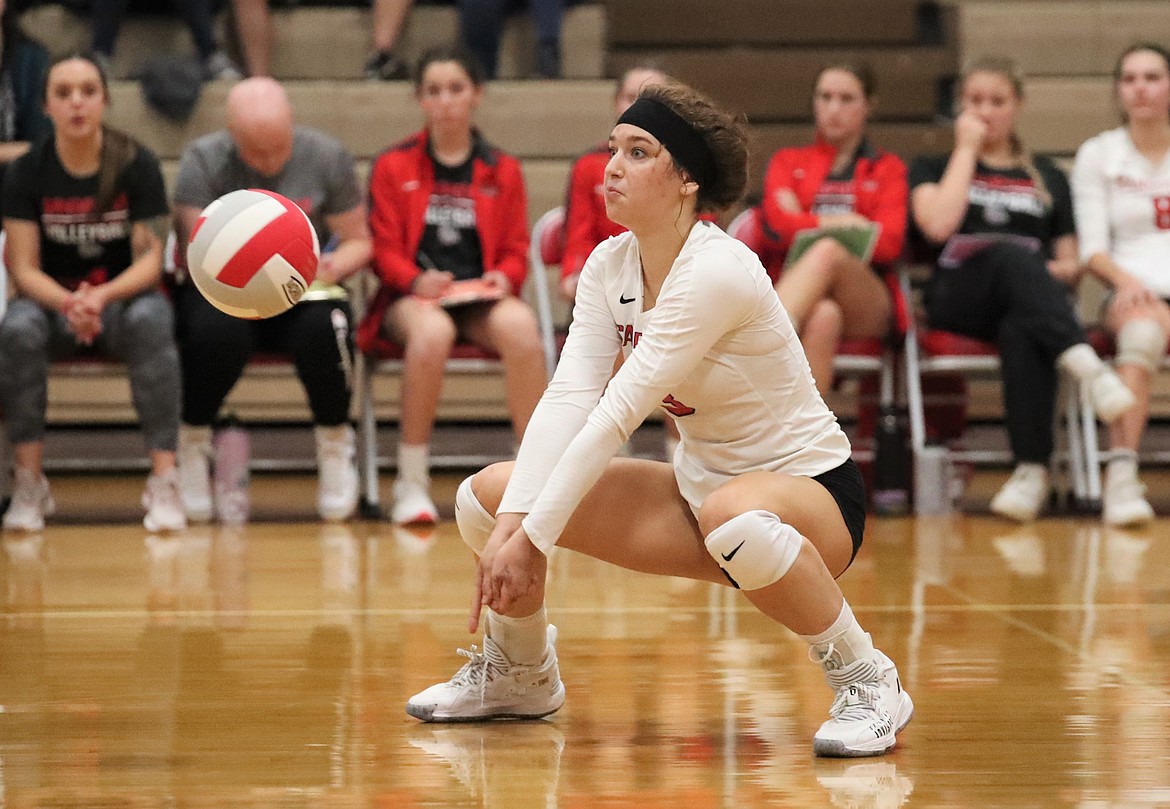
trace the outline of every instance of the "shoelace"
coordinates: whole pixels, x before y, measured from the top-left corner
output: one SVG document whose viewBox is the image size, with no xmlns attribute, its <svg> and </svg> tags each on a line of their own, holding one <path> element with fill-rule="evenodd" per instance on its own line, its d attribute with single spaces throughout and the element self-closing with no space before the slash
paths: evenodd
<svg viewBox="0 0 1170 809">
<path fill-rule="evenodd" d="M 834 668 L 825 668 L 826 681 L 837 693 L 829 711 L 832 718 L 861 721 L 872 718 L 874 710 L 880 709 L 880 692 L 877 684 L 881 676 L 877 662 L 871 659 L 861 658 L 847 665 Z M 831 642 L 821 655 L 811 646 L 808 655 L 812 661 L 824 665 L 831 661 L 836 651 Z"/>
<path fill-rule="evenodd" d="M 462 687 L 478 687 L 481 705 L 484 699 L 486 685 L 509 665 L 497 646 L 485 638 L 484 648 L 481 652 L 476 645 L 472 645 L 470 650 L 458 649 L 456 653 L 470 660 L 448 681 L 451 685 Z"/>
<path fill-rule="evenodd" d="M 873 684 L 859 681 L 839 690 L 829 710 L 830 716 L 837 720 L 856 721 L 866 721 L 874 718 L 874 713 L 880 711 L 880 696 L 877 689 Z"/>
</svg>

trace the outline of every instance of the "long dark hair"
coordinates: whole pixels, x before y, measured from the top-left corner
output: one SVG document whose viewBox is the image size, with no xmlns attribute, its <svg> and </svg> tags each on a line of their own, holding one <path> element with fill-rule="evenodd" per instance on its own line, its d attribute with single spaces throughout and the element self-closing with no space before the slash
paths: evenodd
<svg viewBox="0 0 1170 809">
<path fill-rule="evenodd" d="M 97 212 L 105 212 L 110 210 L 118 190 L 117 183 L 122 171 L 134 161 L 137 156 L 139 147 L 137 141 L 127 134 L 107 126 L 103 122 L 101 150 L 99 160 L 99 184 L 95 203 Z M 85 61 L 94 67 L 99 76 L 105 98 L 109 102 L 109 84 L 107 75 L 99 60 L 90 53 L 71 53 L 59 57 L 52 61 L 45 73 L 42 91 L 42 103 L 47 103 L 50 77 L 54 68 L 65 62 L 75 60 Z"/>
<path fill-rule="evenodd" d="M 747 120 L 746 116 L 725 111 L 704 95 L 685 84 L 670 81 L 664 84 L 648 85 L 641 88 L 638 98 L 650 98 L 667 107 L 686 122 L 704 141 L 714 163 L 714 177 L 706 186 L 700 185 L 696 200 L 696 212 L 722 211 L 734 204 L 742 197 L 747 184 L 748 150 Z M 682 173 L 683 169 L 675 160 L 675 169 Z"/>
</svg>

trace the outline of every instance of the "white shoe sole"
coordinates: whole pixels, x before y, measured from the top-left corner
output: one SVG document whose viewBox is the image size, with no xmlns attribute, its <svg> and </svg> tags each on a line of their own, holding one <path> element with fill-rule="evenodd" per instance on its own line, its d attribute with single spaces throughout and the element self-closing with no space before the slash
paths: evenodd
<svg viewBox="0 0 1170 809">
<path fill-rule="evenodd" d="M 1155 519 L 1155 514 L 1152 509 L 1147 503 L 1145 508 L 1139 507 L 1132 508 L 1118 513 L 1105 513 L 1102 518 L 1107 525 L 1118 527 L 1129 527 L 1147 524 Z"/>
<path fill-rule="evenodd" d="M 902 731 L 912 719 L 914 710 L 912 701 L 906 690 L 900 693 L 900 702 L 897 714 L 894 718 L 894 729 L 867 744 L 859 746 L 848 746 L 840 740 L 814 738 L 813 750 L 816 756 L 835 758 L 853 758 L 879 756 L 891 750 L 896 744 L 896 734 Z"/>
<path fill-rule="evenodd" d="M 1015 509 L 1001 505 L 998 505 L 993 502 L 990 506 L 990 511 L 998 516 L 1018 522 L 1023 523 L 1031 522 L 1037 519 L 1043 508 L 1034 511 L 1021 509 Z"/>
<path fill-rule="evenodd" d="M 483 706 L 480 710 L 463 711 L 457 714 L 437 711 L 435 705 L 408 702 L 406 706 L 407 715 L 426 722 L 447 723 L 474 722 L 496 720 L 521 720 L 542 718 L 555 712 L 563 706 L 565 699 L 565 690 L 562 682 L 544 704 L 537 706 L 525 703 L 501 706 Z"/>
</svg>

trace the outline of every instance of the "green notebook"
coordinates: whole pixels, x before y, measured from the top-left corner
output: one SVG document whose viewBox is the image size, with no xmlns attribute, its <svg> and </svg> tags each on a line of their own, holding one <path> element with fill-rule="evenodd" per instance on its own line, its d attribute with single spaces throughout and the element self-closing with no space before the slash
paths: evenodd
<svg viewBox="0 0 1170 809">
<path fill-rule="evenodd" d="M 881 230 L 880 223 L 871 223 L 866 226 L 818 228 L 801 230 L 796 233 L 793 242 L 786 255 L 785 268 L 790 267 L 818 240 L 825 237 L 832 238 L 844 246 L 851 254 L 868 263 Z"/>
</svg>

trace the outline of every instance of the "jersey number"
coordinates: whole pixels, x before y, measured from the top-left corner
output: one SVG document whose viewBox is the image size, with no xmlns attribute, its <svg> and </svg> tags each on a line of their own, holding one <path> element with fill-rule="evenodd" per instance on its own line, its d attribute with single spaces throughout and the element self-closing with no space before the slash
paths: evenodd
<svg viewBox="0 0 1170 809">
<path fill-rule="evenodd" d="M 1170 196 L 1160 196 L 1153 199 L 1155 210 L 1155 223 L 1158 228 L 1164 230 L 1170 230 Z"/>
<path fill-rule="evenodd" d="M 688 416 L 696 412 L 694 408 L 689 407 L 675 399 L 672 394 L 668 394 L 662 401 L 662 405 L 666 411 L 676 417 L 681 417 Z"/>
</svg>

